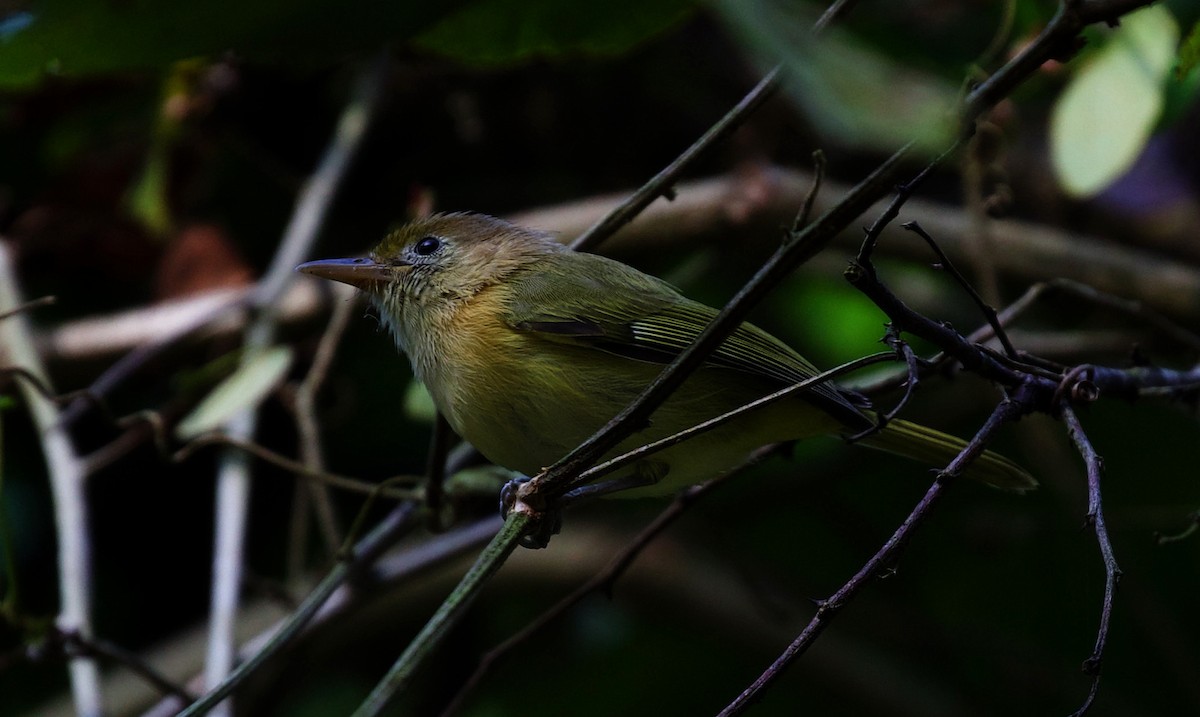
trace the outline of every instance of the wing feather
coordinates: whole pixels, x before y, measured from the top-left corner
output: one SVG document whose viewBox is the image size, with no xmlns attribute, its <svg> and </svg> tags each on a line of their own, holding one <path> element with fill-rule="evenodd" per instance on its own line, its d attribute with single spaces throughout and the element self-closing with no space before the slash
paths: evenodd
<svg viewBox="0 0 1200 717">
<path fill-rule="evenodd" d="M 634 360 L 668 363 L 690 346 L 718 313 L 716 309 L 683 297 L 671 285 L 621 263 L 592 254 L 566 253 L 547 256 L 542 265 L 511 282 L 506 322 L 516 330 L 532 333 L 548 340 L 589 347 Z M 815 366 L 785 344 L 750 323 L 742 323 L 707 360 L 708 364 L 767 378 L 782 387 L 803 381 L 819 373 Z M 870 419 L 855 407 L 832 383 L 822 383 L 806 393 L 806 398 L 854 429 L 870 426 Z"/>
</svg>

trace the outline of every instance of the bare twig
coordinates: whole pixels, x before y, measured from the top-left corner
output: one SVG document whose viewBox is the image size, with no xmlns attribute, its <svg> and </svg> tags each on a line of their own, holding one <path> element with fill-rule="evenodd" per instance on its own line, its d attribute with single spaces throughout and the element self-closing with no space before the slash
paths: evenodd
<svg viewBox="0 0 1200 717">
<path fill-rule="evenodd" d="M 35 349 L 27 315 L 13 311 L 23 306 L 8 245 L 0 241 L 0 312 L 8 313 L 8 318 L 0 323 L 0 365 L 19 368 L 37 379 L 37 387 L 23 381 L 19 385 L 32 420 L 37 429 L 50 478 L 55 510 L 56 533 L 58 545 L 58 573 L 61 604 L 56 627 L 65 632 L 75 632 L 87 639 L 93 638 L 92 613 L 92 576 L 90 520 L 85 497 L 83 466 L 61 421 L 58 409 L 43 393 L 50 385 Z M 98 668 L 93 658 L 81 657 L 70 662 L 68 668 L 76 712 L 85 717 L 98 717 L 103 711 Z"/>
<path fill-rule="evenodd" d="M 1156 542 L 1161 545 L 1182 541 L 1194 534 L 1200 529 L 1200 510 L 1190 512 L 1187 517 L 1187 526 L 1183 529 L 1173 534 L 1155 533 Z"/>
<path fill-rule="evenodd" d="M 803 203 L 792 224 L 791 234 L 798 234 L 808 223 L 812 214 L 813 207 L 819 194 L 824 177 L 824 172 L 826 164 L 826 159 L 823 151 L 817 150 L 812 154 L 813 164 L 813 177 L 812 184 L 805 196 Z"/>
<path fill-rule="evenodd" d="M 337 189 L 366 132 L 367 126 L 382 93 L 389 60 L 385 53 L 362 76 L 354 95 L 343 111 L 331 142 L 319 164 L 297 199 L 296 207 L 267 273 L 257 286 L 253 300 L 257 315 L 246 332 L 243 362 L 252 360 L 273 343 L 276 328 L 272 306 L 295 276 L 293 269 L 308 255 Z M 243 451 L 230 451 L 222 456 L 217 475 L 216 526 L 209 648 L 206 663 L 206 685 L 219 684 L 231 670 L 235 655 L 234 629 L 240 584 L 244 534 L 250 484 L 248 459 Z M 236 439 L 251 440 L 256 424 L 255 410 L 247 409 L 235 416 L 226 426 L 227 434 Z M 218 710 L 219 715 L 232 714 L 227 704 Z"/>
<path fill-rule="evenodd" d="M 367 698 L 354 713 L 352 717 L 374 717 L 382 713 L 392 698 L 406 687 L 421 660 L 438 645 L 461 615 L 479 594 L 479 589 L 501 566 L 506 558 L 516 547 L 521 536 L 526 532 L 529 515 L 511 512 L 505 523 L 452 593 L 443 603 Z"/>
<path fill-rule="evenodd" d="M 1007 355 L 1011 358 L 1017 358 L 1017 353 L 1010 340 L 999 321 L 995 309 L 986 303 L 982 297 L 957 269 L 946 255 L 937 242 L 916 222 L 907 222 L 902 224 L 903 228 L 920 236 L 930 247 L 938 257 L 941 268 L 949 274 L 969 296 L 983 315 L 993 331 L 994 336 L 1000 341 Z"/>
<path fill-rule="evenodd" d="M 752 412 L 821 384 L 870 365 L 897 360 L 894 352 L 881 352 L 856 359 L 769 394 L 739 407 L 663 438 L 643 445 L 599 463 L 584 471 L 569 484 L 572 490 L 591 484 L 600 478 L 646 457 L 693 438 Z"/>
<path fill-rule="evenodd" d="M 813 31 L 818 32 L 822 31 L 830 24 L 843 17 L 851 11 L 857 3 L 857 0 L 835 0 L 822 14 L 814 24 Z"/>
<path fill-rule="evenodd" d="M 889 324 L 883 341 L 905 360 L 906 377 L 903 384 L 905 390 L 900 400 L 889 410 L 878 415 L 875 425 L 847 438 L 848 442 L 856 442 L 880 432 L 901 412 L 911 399 L 916 389 L 920 379 L 920 362 L 909 344 L 900 337 L 899 332 L 893 325 Z"/>
<path fill-rule="evenodd" d="M 30 312 L 41 307 L 55 304 L 57 300 L 55 296 L 46 296 L 27 301 L 17 306 L 0 312 L 0 322 L 15 315 Z"/>
<path fill-rule="evenodd" d="M 409 483 L 414 488 L 380 488 L 378 484 L 324 471 L 318 471 L 301 462 L 289 458 L 253 442 L 243 440 L 218 432 L 211 432 L 197 437 L 169 457 L 175 462 L 185 461 L 201 448 L 212 445 L 221 445 L 235 448 L 283 469 L 321 484 L 362 495 L 374 495 L 397 500 L 412 500 L 420 495 L 420 490 L 415 487 L 420 480 L 418 476 L 394 476 L 384 480 L 389 483 Z"/>
<path fill-rule="evenodd" d="M 240 664 L 218 684 L 211 686 L 208 692 L 180 713 L 178 717 L 195 717 L 209 712 L 228 696 L 250 675 L 260 668 L 269 658 L 294 639 L 334 592 L 356 569 L 372 563 L 389 546 L 412 527 L 415 513 L 415 503 L 405 502 L 389 513 L 355 548 L 353 554 L 336 564 L 293 614 L 258 652 Z"/>
<path fill-rule="evenodd" d="M 985 448 L 997 430 L 1003 425 L 1020 417 L 1033 408 L 1032 396 L 1021 390 L 1016 395 L 1001 402 L 975 436 L 962 451 L 939 475 L 922 498 L 893 534 L 853 577 L 827 599 L 820 602 L 817 613 L 799 635 L 759 678 L 720 713 L 720 717 L 730 717 L 744 713 L 758 698 L 763 691 L 782 675 L 786 668 L 806 651 L 842 608 L 867 585 L 880 576 L 894 563 L 916 529 L 930 514 L 934 506 L 943 494 L 951 479 L 960 475 Z"/>
<path fill-rule="evenodd" d="M 185 688 L 171 681 L 133 653 L 113 643 L 97 638 L 85 638 L 77 633 L 60 633 L 58 635 L 68 656 L 74 659 L 80 656 L 104 658 L 124 666 L 164 695 L 170 695 L 188 701 L 195 699 Z"/>
<path fill-rule="evenodd" d="M 1102 661 L 1107 641 L 1116 588 L 1121 576 L 1121 571 L 1116 561 L 1104 518 L 1100 482 L 1103 466 L 1102 459 L 1096 452 L 1069 402 L 1061 404 L 1061 413 L 1069 434 L 1085 463 L 1087 472 L 1088 500 L 1087 522 L 1094 529 L 1105 569 L 1105 583 L 1099 625 L 1092 653 L 1083 663 L 1083 672 L 1092 677 L 1092 683 L 1084 702 L 1071 717 L 1081 717 L 1089 711 L 1098 693 Z"/>
<path fill-rule="evenodd" d="M 731 110 L 698 139 L 676 159 L 575 240 L 571 245 L 573 249 L 581 251 L 593 248 L 628 223 L 650 204 L 660 196 L 673 197 L 673 185 L 690 165 L 715 144 L 729 135 L 779 89 L 781 69 L 777 66 Z"/>
<path fill-rule="evenodd" d="M 335 299 L 333 311 L 326 329 L 322 335 L 307 374 L 296 390 L 294 400 L 294 414 L 300 438 L 301 459 L 307 467 L 324 472 L 325 466 L 319 425 L 316 419 L 316 397 L 327 375 L 342 337 L 358 302 L 359 293 L 347 285 L 335 284 L 330 287 Z M 325 489 L 311 486 L 299 486 L 295 494 L 296 506 L 292 521 L 289 575 L 298 576 L 303 565 L 303 549 L 306 542 L 308 515 L 305 505 L 311 497 L 319 526 L 330 555 L 335 553 L 343 540 L 328 493 Z"/>
</svg>

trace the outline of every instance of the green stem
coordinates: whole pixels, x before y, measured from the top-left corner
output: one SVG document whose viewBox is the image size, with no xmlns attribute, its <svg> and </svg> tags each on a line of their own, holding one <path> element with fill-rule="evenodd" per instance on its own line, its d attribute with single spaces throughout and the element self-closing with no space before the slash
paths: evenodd
<svg viewBox="0 0 1200 717">
<path fill-rule="evenodd" d="M 453 591 L 359 708 L 352 717 L 375 717 L 381 713 L 394 697 L 407 686 L 416 668 L 431 651 L 436 648 L 458 619 L 478 595 L 483 585 L 502 565 L 518 544 L 530 521 L 529 515 L 522 512 L 514 512 L 509 514 L 503 526 Z"/>
</svg>

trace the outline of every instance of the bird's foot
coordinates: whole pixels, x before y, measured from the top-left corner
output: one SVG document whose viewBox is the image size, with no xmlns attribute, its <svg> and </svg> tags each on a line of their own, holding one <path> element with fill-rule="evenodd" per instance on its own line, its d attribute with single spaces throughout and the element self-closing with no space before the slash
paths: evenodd
<svg viewBox="0 0 1200 717">
<path fill-rule="evenodd" d="M 560 532 L 562 524 L 561 509 L 557 502 L 550 504 L 543 500 L 532 501 L 537 506 L 526 500 L 529 496 L 530 477 L 522 475 L 507 482 L 500 491 L 500 515 L 506 518 L 512 511 L 519 511 L 530 514 L 533 519 L 531 523 L 532 529 L 520 539 L 520 546 L 528 548 L 537 549 L 546 547 L 552 536 Z"/>
</svg>

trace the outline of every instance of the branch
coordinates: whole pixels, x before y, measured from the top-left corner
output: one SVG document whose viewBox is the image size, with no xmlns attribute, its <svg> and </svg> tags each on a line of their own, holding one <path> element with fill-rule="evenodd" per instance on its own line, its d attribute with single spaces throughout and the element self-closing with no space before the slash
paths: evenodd
<svg viewBox="0 0 1200 717">
<path fill-rule="evenodd" d="M 1089 711 L 1098 693 L 1102 660 L 1107 640 L 1116 587 L 1121 577 L 1121 570 L 1116 562 L 1103 513 L 1100 480 L 1103 469 L 1102 460 L 1093 447 L 1071 405 L 1064 401 L 1061 411 L 1068 432 L 1085 463 L 1087 471 L 1088 499 L 1087 523 L 1094 529 L 1105 569 L 1105 583 L 1099 624 L 1092 654 L 1083 663 L 1083 672 L 1092 677 L 1092 683 L 1084 702 L 1071 717 L 1081 717 Z"/>
<path fill-rule="evenodd" d="M 593 248 L 632 220 L 660 196 L 674 199 L 673 186 L 684 170 L 716 143 L 724 139 L 742 124 L 755 111 L 779 89 L 781 69 L 776 66 L 732 109 L 677 158 L 619 205 L 608 212 L 604 217 L 575 240 L 570 246 L 577 251 Z"/>
<path fill-rule="evenodd" d="M 375 561 L 382 552 L 414 525 L 415 503 L 405 502 L 395 509 L 356 545 L 351 555 L 336 564 L 328 574 L 262 648 L 250 658 L 241 663 L 218 684 L 211 686 L 206 694 L 181 712 L 178 717 L 192 717 L 205 714 L 214 708 L 284 646 L 290 643 L 316 614 L 339 586 L 358 569 Z"/>
<path fill-rule="evenodd" d="M 406 687 L 418 665 L 442 640 L 478 595 L 481 587 L 504 563 L 528 528 L 529 515 L 513 513 L 508 516 L 503 527 L 484 550 L 453 592 L 440 606 L 438 610 L 357 710 L 353 713 L 353 717 L 374 717 L 382 713 L 392 698 Z"/>
<path fill-rule="evenodd" d="M 37 378 L 35 383 L 20 381 L 19 386 L 42 446 L 52 490 L 58 547 L 58 574 L 61 606 L 56 622 L 57 628 L 65 633 L 76 633 L 86 640 L 93 639 L 92 610 L 92 571 L 90 537 L 90 521 L 84 488 L 85 478 L 82 462 L 77 455 L 55 404 L 42 394 L 41 388 L 48 387 L 49 383 L 34 345 L 27 317 L 20 311 L 26 306 L 21 299 L 8 245 L 0 241 L 0 312 L 7 317 L 0 322 L 0 365 L 19 368 Z M 70 661 L 68 668 L 76 713 L 84 717 L 99 717 L 103 710 L 98 668 L 93 657 L 82 657 Z"/>
<path fill-rule="evenodd" d="M 744 713 L 759 697 L 764 690 L 777 680 L 790 665 L 806 651 L 842 608 L 868 584 L 895 562 L 917 528 L 926 519 L 952 479 L 960 475 L 985 448 L 997 430 L 1005 424 L 1015 420 L 1034 408 L 1033 396 L 1022 390 L 1000 403 L 976 435 L 956 458 L 941 472 L 922 498 L 895 532 L 852 578 L 827 599 L 820 602 L 818 611 L 801 633 L 758 679 L 720 713 L 720 717 L 730 717 Z"/>
<path fill-rule="evenodd" d="M 319 426 L 316 416 L 316 399 L 334 358 L 339 344 L 359 299 L 359 293 L 347 285 L 338 284 L 330 287 L 336 302 L 327 327 L 322 335 L 309 369 L 294 395 L 294 413 L 300 440 L 301 458 L 306 468 L 319 472 L 326 470 Z M 328 492 L 324 487 L 311 484 L 304 486 L 296 486 L 290 544 L 289 576 L 298 576 L 303 566 L 304 548 L 307 544 L 308 504 L 311 498 L 317 520 L 330 555 L 334 555 L 342 541 L 341 533 Z"/>
<path fill-rule="evenodd" d="M 250 362 L 273 343 L 276 328 L 273 306 L 296 275 L 292 269 L 308 255 L 337 189 L 366 132 L 367 126 L 382 93 L 388 65 L 387 55 L 383 53 L 361 77 L 355 93 L 341 115 L 334 136 L 319 165 L 302 190 L 280 245 L 265 276 L 258 284 L 252 299 L 257 315 L 246 332 L 242 362 Z M 243 451 L 228 451 L 221 457 L 217 475 L 216 526 L 209 651 L 206 661 L 206 685 L 219 684 L 231 670 L 235 655 L 234 629 L 240 587 L 244 536 L 250 484 L 248 458 Z M 241 411 L 226 425 L 226 432 L 234 439 L 251 440 L 256 426 L 255 409 Z M 227 704 L 218 714 L 232 714 Z"/>
</svg>

